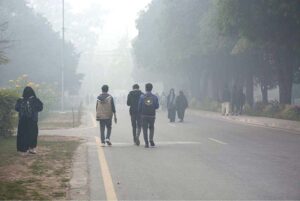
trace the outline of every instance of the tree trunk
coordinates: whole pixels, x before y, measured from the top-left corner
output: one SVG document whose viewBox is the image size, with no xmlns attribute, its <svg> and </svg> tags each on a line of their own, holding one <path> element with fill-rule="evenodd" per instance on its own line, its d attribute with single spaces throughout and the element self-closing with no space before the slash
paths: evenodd
<svg viewBox="0 0 300 201">
<path fill-rule="evenodd" d="M 253 74 L 249 72 L 246 76 L 246 103 L 249 104 L 252 108 L 253 106 L 254 101 L 253 94 Z"/>
<path fill-rule="evenodd" d="M 282 104 L 291 104 L 292 86 L 293 73 L 293 69 L 292 66 L 287 66 L 289 67 L 281 67 L 279 70 L 278 78 L 279 84 L 279 102 Z"/>
<path fill-rule="evenodd" d="M 269 103 L 268 102 L 268 88 L 265 84 L 265 83 L 262 82 L 260 85 L 262 96 L 262 102 L 265 104 Z"/>
<path fill-rule="evenodd" d="M 295 64 L 295 60 L 298 56 L 290 49 L 289 49 L 282 52 L 281 53 L 281 59 L 279 63 L 278 70 L 278 75 L 279 95 L 279 100 L 280 104 L 291 104 L 292 87 L 293 79 L 293 68 Z"/>
</svg>

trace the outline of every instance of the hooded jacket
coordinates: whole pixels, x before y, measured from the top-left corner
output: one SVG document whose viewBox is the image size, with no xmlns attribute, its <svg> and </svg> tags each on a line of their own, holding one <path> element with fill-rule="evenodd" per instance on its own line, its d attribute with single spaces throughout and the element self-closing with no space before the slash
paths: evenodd
<svg viewBox="0 0 300 201">
<path fill-rule="evenodd" d="M 135 115 L 139 114 L 138 107 L 139 99 L 143 93 L 139 90 L 133 90 L 132 92 L 131 90 L 127 97 L 127 105 L 130 106 L 129 113 L 130 111 L 130 115 Z"/>
<path fill-rule="evenodd" d="M 96 118 L 98 121 L 104 119 L 111 119 L 114 113 L 116 112 L 113 98 L 110 94 L 106 93 L 102 93 L 97 97 L 96 112 Z"/>
</svg>

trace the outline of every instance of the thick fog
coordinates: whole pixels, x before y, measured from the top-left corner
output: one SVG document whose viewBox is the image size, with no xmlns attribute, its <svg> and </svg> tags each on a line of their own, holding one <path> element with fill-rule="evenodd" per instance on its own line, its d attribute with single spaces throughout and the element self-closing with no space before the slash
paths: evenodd
<svg viewBox="0 0 300 201">
<path fill-rule="evenodd" d="M 298 1 L 257 1 L 189 0 L 78 0 L 0 0 L 0 71 L 1 75 L 0 86 L 5 87 L 12 85 L 20 88 L 24 79 L 39 84 L 50 84 L 60 97 L 63 90 L 65 96 L 79 96 L 83 97 L 99 94 L 102 84 L 108 84 L 112 93 L 117 96 L 127 94 L 135 82 L 143 86 L 147 82 L 154 83 L 154 93 L 167 94 L 172 87 L 177 94 L 181 89 L 196 106 L 206 102 L 219 104 L 226 86 L 232 92 L 237 91 L 244 93 L 247 104 L 252 107 L 256 102 L 268 103 L 272 101 L 288 104 L 299 102 L 300 93 L 299 42 L 299 22 Z M 273 12 L 266 12 L 270 8 Z M 64 31 L 61 30 L 64 22 Z M 62 16 L 64 10 L 64 21 Z"/>
</svg>

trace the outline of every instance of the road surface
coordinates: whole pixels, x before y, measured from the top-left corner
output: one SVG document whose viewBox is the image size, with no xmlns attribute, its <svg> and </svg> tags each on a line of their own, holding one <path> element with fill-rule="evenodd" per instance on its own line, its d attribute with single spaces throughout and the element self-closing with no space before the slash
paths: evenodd
<svg viewBox="0 0 300 201">
<path fill-rule="evenodd" d="M 87 138 L 87 159 L 89 199 L 148 200 L 189 200 L 214 199 L 223 200 L 227 199 L 234 200 L 240 199 L 255 200 L 291 200 L 300 199 L 300 135 L 294 132 L 253 126 L 215 119 L 205 118 L 197 116 L 186 116 L 185 123 L 169 123 L 165 112 L 158 111 L 155 127 L 155 139 L 156 147 L 146 149 L 141 135 L 141 146 L 133 145 L 129 115 L 127 109 L 118 109 L 118 124 L 113 126 L 111 139 L 112 147 L 100 147 L 99 138 L 99 127 L 91 127 L 69 131 L 70 135 L 79 135 Z"/>
</svg>

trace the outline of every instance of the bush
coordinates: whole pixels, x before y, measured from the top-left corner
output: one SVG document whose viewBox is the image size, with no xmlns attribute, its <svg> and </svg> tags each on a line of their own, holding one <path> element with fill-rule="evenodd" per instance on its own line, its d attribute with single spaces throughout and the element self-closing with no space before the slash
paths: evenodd
<svg viewBox="0 0 300 201">
<path fill-rule="evenodd" d="M 286 119 L 291 120 L 295 120 L 300 121 L 300 106 L 289 105 L 285 105 L 283 110 L 278 114 L 277 115 L 278 118 Z"/>
<path fill-rule="evenodd" d="M 18 96 L 15 90 L 4 89 L 0 89 L 0 136 L 8 136 L 13 134 L 14 129 L 16 125 L 17 119 L 17 114 L 14 109 L 15 104 L 17 99 L 18 99 Z"/>
</svg>

